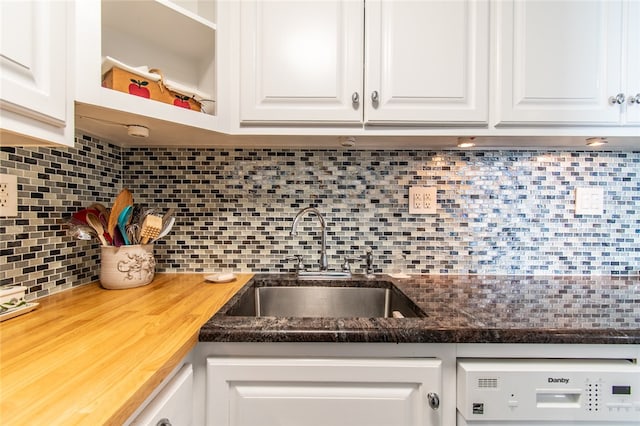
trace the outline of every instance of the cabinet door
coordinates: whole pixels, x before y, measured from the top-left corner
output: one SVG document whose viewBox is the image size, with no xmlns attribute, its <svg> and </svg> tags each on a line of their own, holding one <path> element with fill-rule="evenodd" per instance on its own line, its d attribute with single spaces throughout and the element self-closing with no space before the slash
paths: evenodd
<svg viewBox="0 0 640 426">
<path fill-rule="evenodd" d="M 488 120 L 488 83 L 489 25 L 488 2 L 483 0 L 439 0 L 419 2 L 411 0 L 403 1 L 367 0 L 366 14 L 365 93 L 365 123 L 370 124 L 396 123 L 443 124 L 485 124 Z"/>
<path fill-rule="evenodd" d="M 609 105 L 609 97 L 621 92 L 621 0 L 588 0 L 584 1 L 562 0 L 544 0 L 506 1 L 495 2 L 499 21 L 498 46 L 498 71 L 496 84 L 500 91 L 499 124 L 557 125 L 586 124 L 617 124 L 621 120 L 620 107 Z"/>
<path fill-rule="evenodd" d="M 176 426 L 188 426 L 192 424 L 193 410 L 192 404 L 193 398 L 193 369 L 192 364 L 185 364 L 168 383 L 167 382 L 155 397 L 142 411 L 131 424 L 133 426 L 154 426 L 162 424 L 166 424 Z M 160 423 L 163 419 L 167 423 Z"/>
<path fill-rule="evenodd" d="M 12 1 L 1 1 L 0 8 L 1 31 L 0 46 L 0 60 L 1 82 L 0 96 L 2 109 L 14 113 L 60 128 L 65 127 L 67 98 L 65 77 L 66 69 L 66 2 L 42 1 Z M 20 133 L 22 129 L 9 129 Z M 3 120 L 3 128 L 8 123 Z"/>
<path fill-rule="evenodd" d="M 441 409 L 431 408 L 427 397 L 428 393 L 442 394 L 441 361 L 434 359 L 397 359 L 393 360 L 355 359 L 226 358 L 207 358 L 207 426 L 214 426 L 339 426 L 384 426 L 395 425 L 412 426 L 441 424 Z"/>
<path fill-rule="evenodd" d="M 362 0 L 291 1 L 273 0 L 262 1 L 248 0 L 241 2 L 240 102 L 241 106 L 240 116 L 242 123 L 279 122 L 333 122 L 362 123 L 362 113 L 359 102 L 351 102 L 354 92 L 361 99 L 362 82 L 364 6 Z"/>
<path fill-rule="evenodd" d="M 626 46 L 626 67 L 623 68 L 626 73 L 626 91 L 628 100 L 627 107 L 626 123 L 633 125 L 640 125 L 640 1 L 632 0 L 624 4 L 627 8 L 625 13 L 626 39 L 625 48 Z"/>
</svg>

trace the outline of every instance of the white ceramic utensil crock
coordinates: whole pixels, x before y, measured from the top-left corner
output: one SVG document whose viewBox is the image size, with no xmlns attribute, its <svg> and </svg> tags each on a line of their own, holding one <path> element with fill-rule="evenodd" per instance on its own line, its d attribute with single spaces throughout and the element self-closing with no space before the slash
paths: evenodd
<svg viewBox="0 0 640 426">
<path fill-rule="evenodd" d="M 145 245 L 130 245 L 117 247 L 113 246 L 101 246 L 101 259 L 100 282 L 105 289 L 124 289 L 138 287 L 148 284 L 153 280 L 155 273 L 155 264 L 154 253 L 152 244 Z"/>
</svg>

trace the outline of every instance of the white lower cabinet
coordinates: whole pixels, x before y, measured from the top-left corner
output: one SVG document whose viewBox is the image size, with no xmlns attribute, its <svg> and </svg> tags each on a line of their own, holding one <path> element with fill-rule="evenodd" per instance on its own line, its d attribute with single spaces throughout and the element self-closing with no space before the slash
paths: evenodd
<svg viewBox="0 0 640 426">
<path fill-rule="evenodd" d="M 442 390 L 442 361 L 434 358 L 377 359 L 248 357 L 208 357 L 206 365 L 206 426 L 336 426 L 340 425 L 359 426 L 382 426 L 395 425 L 414 426 L 443 425 L 439 400 Z"/>
<path fill-rule="evenodd" d="M 192 425 L 193 413 L 193 369 L 192 364 L 186 363 L 164 384 L 160 386 L 159 392 L 148 402 L 134 418 L 130 425 L 135 426 L 188 426 Z"/>
</svg>

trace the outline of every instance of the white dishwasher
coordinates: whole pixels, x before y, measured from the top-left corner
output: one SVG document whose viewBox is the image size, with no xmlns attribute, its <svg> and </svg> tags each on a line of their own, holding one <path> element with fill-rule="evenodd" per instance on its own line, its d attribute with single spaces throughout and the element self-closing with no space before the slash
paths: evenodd
<svg viewBox="0 0 640 426">
<path fill-rule="evenodd" d="M 624 360 L 530 359 L 460 359 L 457 364 L 457 426 L 567 426 L 571 425 L 608 426 L 623 426 L 640 425 L 640 366 L 631 361 Z"/>
</svg>

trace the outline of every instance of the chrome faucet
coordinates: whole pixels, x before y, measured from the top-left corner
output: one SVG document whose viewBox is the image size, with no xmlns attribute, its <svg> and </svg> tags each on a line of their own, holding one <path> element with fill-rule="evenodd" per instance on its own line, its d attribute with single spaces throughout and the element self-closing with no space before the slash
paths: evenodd
<svg viewBox="0 0 640 426">
<path fill-rule="evenodd" d="M 322 229 L 321 244 L 320 270 L 325 272 L 328 268 L 328 263 L 326 251 L 326 222 L 324 218 L 320 212 L 316 208 L 312 207 L 308 207 L 299 211 L 295 217 L 292 226 L 290 233 L 291 237 L 296 235 L 298 223 L 302 217 L 306 214 L 313 214 L 317 216 L 319 220 Z"/>
</svg>

